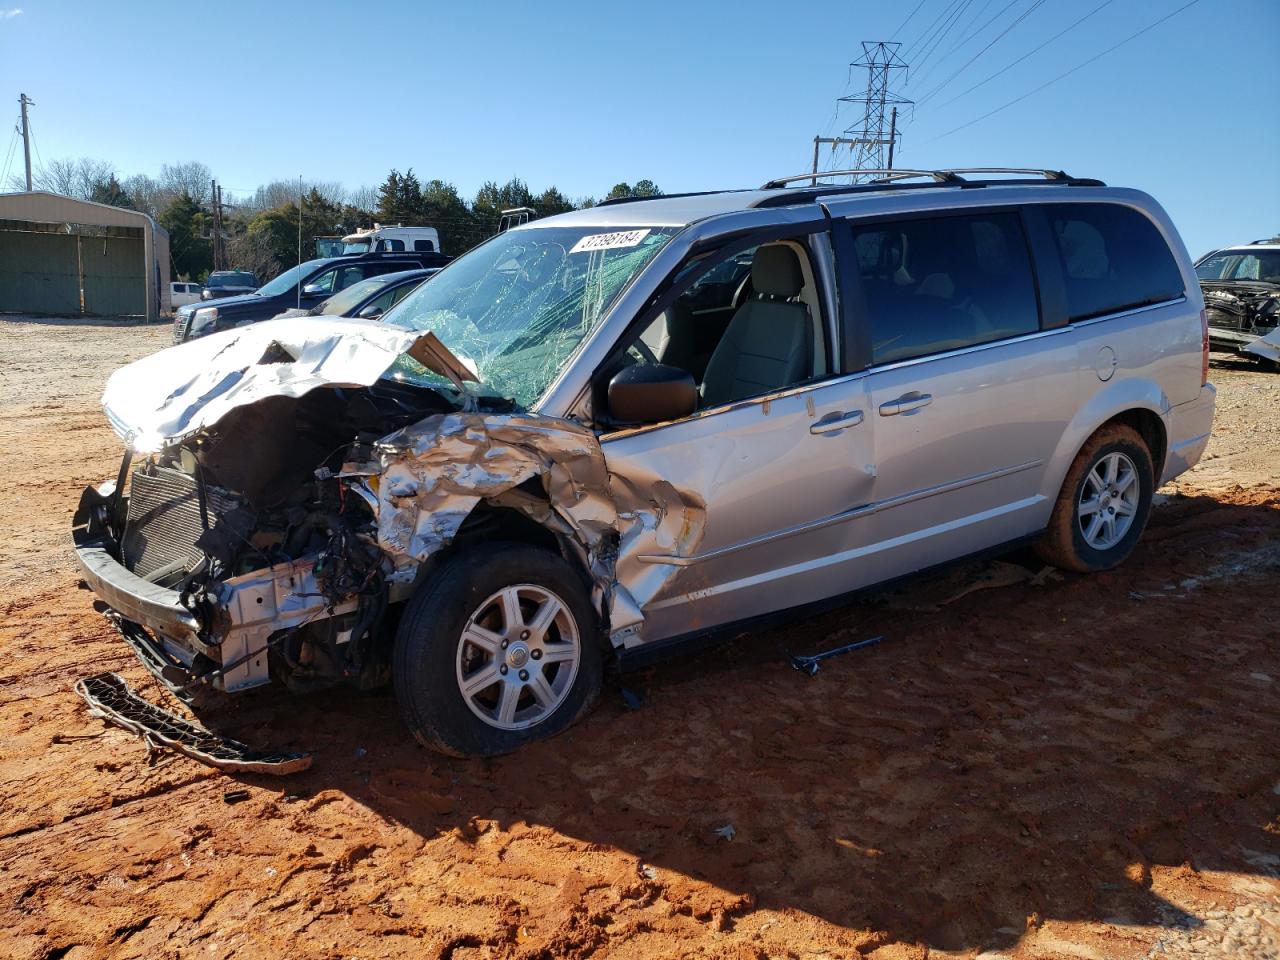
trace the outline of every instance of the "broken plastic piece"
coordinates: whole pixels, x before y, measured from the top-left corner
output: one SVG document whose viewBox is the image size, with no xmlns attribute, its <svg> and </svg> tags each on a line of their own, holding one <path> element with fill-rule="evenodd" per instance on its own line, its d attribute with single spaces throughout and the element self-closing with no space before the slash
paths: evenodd
<svg viewBox="0 0 1280 960">
<path fill-rule="evenodd" d="M 883 635 L 855 642 L 810 656 L 791 656 L 790 661 L 793 668 L 812 676 L 816 675 L 819 670 L 819 662 L 832 657 L 864 648 L 877 644 L 883 640 Z"/>
<path fill-rule="evenodd" d="M 238 741 L 222 737 L 170 713 L 138 696 L 118 674 L 108 672 L 77 681 L 74 689 L 87 703 L 91 714 L 144 737 L 150 745 L 163 746 L 210 766 L 230 771 L 285 775 L 300 772 L 310 767 L 313 758 L 308 753 L 257 751 Z"/>
</svg>

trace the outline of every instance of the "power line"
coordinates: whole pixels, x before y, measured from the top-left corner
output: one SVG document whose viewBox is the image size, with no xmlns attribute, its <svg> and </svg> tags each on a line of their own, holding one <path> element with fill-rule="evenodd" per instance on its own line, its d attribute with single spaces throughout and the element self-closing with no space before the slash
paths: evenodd
<svg viewBox="0 0 1280 960">
<path fill-rule="evenodd" d="M 962 66 L 952 73 L 949 77 L 920 97 L 917 103 L 922 104 L 942 90 L 988 50 L 1043 4 L 1046 0 L 1035 0 L 1032 4 L 1000 33 L 991 40 Z"/>
<path fill-rule="evenodd" d="M 890 38 L 891 41 L 896 39 L 896 37 L 907 25 L 924 4 L 927 0 L 921 0 L 911 11 L 906 18 L 894 32 Z"/>
<path fill-rule="evenodd" d="M 937 51 L 942 41 L 954 28 L 973 0 L 964 0 L 944 27 L 935 37 L 928 49 L 921 53 L 917 61 L 917 69 L 921 68 L 931 55 Z"/>
<path fill-rule="evenodd" d="M 940 27 L 945 19 L 949 17 L 954 8 L 959 4 L 962 0 L 950 0 L 936 19 L 911 41 L 903 44 L 903 54 L 917 49 L 928 42 Z"/>
<path fill-rule="evenodd" d="M 936 136 L 924 142 L 930 143 L 965 129 L 990 117 L 1024 100 L 1085 67 L 1151 30 L 1199 2 L 1201 0 L 1191 0 L 1189 2 L 1108 48 L 1024 94 L 1002 105 L 975 119 Z"/>
<path fill-rule="evenodd" d="M 947 106 L 1005 73 L 1010 69 L 1024 61 L 1061 37 L 1109 5 L 1114 0 L 1104 0 L 1099 5 L 1044 42 L 981 81 L 940 105 L 940 108 Z"/>
<path fill-rule="evenodd" d="M 946 61 L 951 55 L 965 46 L 975 37 L 993 23 L 1020 0 L 1010 0 L 999 12 L 967 34 L 964 38 L 949 48 L 931 67 Z M 980 18 L 990 4 L 991 0 L 987 0 L 982 7 L 974 16 L 975 20 Z M 917 77 L 917 81 L 921 82 L 930 71 L 923 71 Z"/>
<path fill-rule="evenodd" d="M 15 122 L 8 148 L 6 152 L 3 173 L 0 173 L 0 190 L 4 190 L 4 186 L 7 182 L 18 136 L 18 129 L 17 122 Z"/>
</svg>

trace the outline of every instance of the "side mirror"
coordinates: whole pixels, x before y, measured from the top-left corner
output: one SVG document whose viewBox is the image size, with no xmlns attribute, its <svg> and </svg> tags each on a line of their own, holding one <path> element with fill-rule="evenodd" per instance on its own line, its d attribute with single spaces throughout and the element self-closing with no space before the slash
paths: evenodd
<svg viewBox="0 0 1280 960">
<path fill-rule="evenodd" d="M 370 319 L 375 319 L 379 318 L 383 315 L 384 311 L 383 307 L 379 305 L 369 305 L 358 312 L 357 316 L 361 318 Z"/>
<path fill-rule="evenodd" d="M 698 399 L 696 384 L 691 374 L 677 367 L 661 364 L 634 364 L 623 369 L 613 377 L 608 386 L 608 403 L 611 416 L 616 420 L 629 423 L 651 424 L 688 416 L 696 410 Z"/>
<path fill-rule="evenodd" d="M 302 292 L 303 296 L 322 296 L 326 295 L 326 291 L 320 288 L 319 284 L 308 284 L 303 287 Z"/>
</svg>

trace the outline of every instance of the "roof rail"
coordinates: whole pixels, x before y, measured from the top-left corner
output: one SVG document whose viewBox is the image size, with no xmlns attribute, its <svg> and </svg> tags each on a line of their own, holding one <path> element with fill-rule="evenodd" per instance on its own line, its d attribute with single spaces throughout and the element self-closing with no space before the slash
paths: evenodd
<svg viewBox="0 0 1280 960">
<path fill-rule="evenodd" d="M 933 171 L 911 170 L 854 170 L 818 172 L 817 177 L 838 175 L 869 174 L 876 178 L 866 182 L 853 184 L 827 184 L 789 188 L 756 201 L 750 205 L 757 208 L 787 206 L 808 202 L 835 195 L 892 190 L 900 191 L 943 187 L 970 188 L 1024 184 L 1030 182 L 1026 177 L 1018 176 L 1005 179 L 971 179 L 963 174 L 983 173 L 1006 174 L 1026 174 L 1043 178 L 1044 184 L 1078 186 L 1106 186 L 1101 180 L 1073 177 L 1061 171 L 1019 168 L 959 168 Z M 778 189 L 790 181 L 815 179 L 812 173 L 767 182 L 761 189 Z M 930 178 L 925 182 L 897 182 L 922 178 Z"/>
<path fill-rule="evenodd" d="M 939 182 L 957 181 L 961 178 L 951 176 L 951 172 L 908 169 L 881 169 L 877 170 L 849 169 L 845 170 L 813 172 L 775 179 L 767 182 L 759 188 L 763 190 L 783 188 L 790 183 L 806 180 L 815 180 L 820 177 L 855 175 L 874 175 L 877 179 L 869 182 L 885 183 L 899 179 L 929 177 Z"/>
<path fill-rule="evenodd" d="M 740 189 L 697 191 L 674 193 L 664 193 L 653 196 L 625 196 L 612 198 L 599 201 L 594 205 L 598 207 L 617 205 L 647 200 L 674 199 L 714 195 L 723 193 L 744 192 Z"/>
</svg>

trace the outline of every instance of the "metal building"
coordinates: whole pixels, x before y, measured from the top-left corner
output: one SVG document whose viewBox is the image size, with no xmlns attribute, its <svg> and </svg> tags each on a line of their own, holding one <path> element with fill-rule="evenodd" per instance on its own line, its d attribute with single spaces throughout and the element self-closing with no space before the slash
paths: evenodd
<svg viewBox="0 0 1280 960">
<path fill-rule="evenodd" d="M 170 309 L 170 262 L 168 233 L 145 213 L 38 191 L 0 194 L 0 311 L 50 315 L 141 316 L 153 321 Z"/>
</svg>

